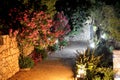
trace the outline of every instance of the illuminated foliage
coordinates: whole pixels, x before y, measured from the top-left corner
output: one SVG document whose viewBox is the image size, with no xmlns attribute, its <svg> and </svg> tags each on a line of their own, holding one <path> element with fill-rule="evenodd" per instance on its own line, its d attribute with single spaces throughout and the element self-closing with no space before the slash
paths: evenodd
<svg viewBox="0 0 120 80">
<path fill-rule="evenodd" d="M 109 5 L 102 5 L 104 6 L 100 6 L 96 8 L 95 7 L 93 11 L 91 11 L 91 16 L 94 21 L 94 22 L 93 26 L 94 24 L 97 28 L 98 30 L 99 28 L 99 35 L 96 35 L 100 37 L 102 35 L 100 34 L 107 33 L 109 36 L 110 39 L 111 37 L 119 41 L 120 39 L 120 35 L 119 37 L 120 31 L 120 27 L 119 29 L 120 23 L 119 25 L 120 22 L 119 17 L 118 19 L 115 13 L 115 8 Z"/>
<path fill-rule="evenodd" d="M 54 19 L 54 23 L 52 27 L 51 26 L 51 30 L 55 35 L 55 37 L 60 38 L 60 37 L 64 37 L 66 35 L 71 31 L 70 26 L 68 23 L 69 22 L 67 18 L 64 14 L 63 12 L 59 12 L 55 15 Z"/>
<path fill-rule="evenodd" d="M 28 11 L 27 11 L 24 13 L 23 20 L 21 20 L 21 25 L 22 23 L 23 27 L 20 34 L 18 40 L 19 38 L 20 43 L 24 44 L 22 43 L 24 43 L 25 46 L 27 42 L 27 44 L 33 44 L 31 45 L 42 47 L 40 48 L 45 48 L 49 45 L 53 44 L 54 42 L 55 41 L 51 39 L 55 38 L 51 35 L 53 35 L 50 31 L 50 27 L 52 26 L 53 22 L 49 15 L 42 11 L 38 12 L 31 13 Z"/>
<path fill-rule="evenodd" d="M 56 13 L 55 6 L 54 6 L 56 2 L 56 0 L 13 0 L 12 2 L 8 0 L 3 0 L 5 1 L 0 1 L 0 26 L 3 26 L 1 27 L 0 28 L 1 31 L 5 29 L 7 30 L 3 31 L 4 34 L 8 34 L 8 30 L 11 28 L 14 29 L 14 30 L 22 27 L 19 21 L 15 19 L 17 18 L 15 17 L 22 16 L 24 15 L 20 15 L 20 13 L 26 11 L 24 10 L 29 10 L 30 12 L 34 12 L 43 11 L 51 16 L 52 19 L 55 13 Z"/>
</svg>

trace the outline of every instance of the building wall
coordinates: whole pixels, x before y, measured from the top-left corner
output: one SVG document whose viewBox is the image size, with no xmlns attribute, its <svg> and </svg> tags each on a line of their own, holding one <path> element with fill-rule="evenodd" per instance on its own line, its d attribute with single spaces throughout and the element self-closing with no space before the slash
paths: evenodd
<svg viewBox="0 0 120 80">
<path fill-rule="evenodd" d="M 7 35 L 2 35 L 4 36 L 0 36 L 0 80 L 6 80 L 16 73 L 17 72 L 19 71 L 18 56 L 19 58 L 19 50 L 17 46 L 16 38 L 14 37 L 11 38 Z"/>
</svg>

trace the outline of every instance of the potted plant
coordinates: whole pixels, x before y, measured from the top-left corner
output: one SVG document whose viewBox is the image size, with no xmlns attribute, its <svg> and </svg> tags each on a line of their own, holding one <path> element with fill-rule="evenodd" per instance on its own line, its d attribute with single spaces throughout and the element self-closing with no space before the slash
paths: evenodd
<svg viewBox="0 0 120 80">
<path fill-rule="evenodd" d="M 34 65 L 34 61 L 28 56 L 26 56 L 20 55 L 19 58 L 19 66 L 21 70 L 30 70 Z"/>
</svg>

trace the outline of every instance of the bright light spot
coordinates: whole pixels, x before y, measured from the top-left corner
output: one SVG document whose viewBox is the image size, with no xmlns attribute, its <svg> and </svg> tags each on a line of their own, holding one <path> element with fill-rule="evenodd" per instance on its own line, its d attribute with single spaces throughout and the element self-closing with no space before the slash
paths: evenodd
<svg viewBox="0 0 120 80">
<path fill-rule="evenodd" d="M 86 74 L 86 70 L 85 65 L 77 65 L 78 69 L 77 70 L 77 77 L 84 77 Z"/>
<path fill-rule="evenodd" d="M 92 48 L 95 48 L 95 43 L 94 42 L 90 44 L 91 49 Z"/>
<path fill-rule="evenodd" d="M 102 34 L 101 37 L 101 38 L 106 39 L 106 34 Z"/>
<path fill-rule="evenodd" d="M 96 31 L 97 29 L 97 27 L 95 26 L 93 26 L 93 31 Z"/>
<path fill-rule="evenodd" d="M 48 38 L 48 40 L 51 40 L 51 38 Z"/>
<path fill-rule="evenodd" d="M 84 74 L 86 72 L 82 69 L 78 69 L 78 74 Z"/>
<path fill-rule="evenodd" d="M 57 38 L 55 42 L 56 43 L 58 43 L 59 42 Z"/>
<path fill-rule="evenodd" d="M 90 17 L 88 17 L 88 21 L 87 19 L 85 23 L 90 24 L 92 22 L 92 18 Z"/>
</svg>

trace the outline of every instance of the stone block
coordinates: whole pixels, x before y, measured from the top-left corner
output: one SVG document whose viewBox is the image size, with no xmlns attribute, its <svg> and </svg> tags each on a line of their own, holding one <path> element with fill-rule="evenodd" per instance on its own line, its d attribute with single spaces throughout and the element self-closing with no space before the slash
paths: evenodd
<svg viewBox="0 0 120 80">
<path fill-rule="evenodd" d="M 8 56 L 7 58 L 6 56 L 6 61 L 9 61 L 9 64 L 13 58 L 11 57 L 13 56 Z"/>
<path fill-rule="evenodd" d="M 0 45 L 0 55 L 1 53 L 1 52 L 5 50 L 6 49 L 6 45 L 2 45 L 1 47 Z"/>
<path fill-rule="evenodd" d="M 12 37 L 11 40 L 12 42 L 16 42 L 16 40 L 17 42 L 16 37 Z"/>
<path fill-rule="evenodd" d="M 3 37 L 0 36 L 0 45 L 1 45 L 5 44 L 3 42 Z"/>
<path fill-rule="evenodd" d="M 0 62 L 1 62 L 1 63 L 0 67 L 2 65 L 3 67 L 5 62 L 6 64 L 6 59 L 4 58 L 2 58 Z"/>
<path fill-rule="evenodd" d="M 10 55 L 10 53 L 8 49 L 4 50 L 3 50 L 0 55 L 1 55 L 2 58 L 4 58 Z"/>
<path fill-rule="evenodd" d="M 19 50 L 18 48 L 14 48 L 14 53 L 18 55 L 20 51 Z"/>
<path fill-rule="evenodd" d="M 2 80 L 2 75 L 0 75 L 0 80 Z"/>
<path fill-rule="evenodd" d="M 16 38 L 12 37 L 11 39 L 8 35 L 5 35 L 0 37 L 1 40 L 0 41 L 2 41 L 0 44 L 4 44 L 2 45 L 0 45 L 0 80 L 6 80 L 17 72 L 19 71 L 19 66 L 18 62 L 19 50 L 17 47 L 17 45 Z"/>
<path fill-rule="evenodd" d="M 120 68 L 120 50 L 113 50 L 113 68 Z"/>
<path fill-rule="evenodd" d="M 0 61 L 1 61 L 3 57 L 1 53 L 0 54 Z"/>
<path fill-rule="evenodd" d="M 113 58 L 113 67 L 116 68 L 120 68 L 120 58 Z"/>
<path fill-rule="evenodd" d="M 11 40 L 10 39 L 9 35 L 7 35 L 6 38 L 6 43 L 4 44 L 9 45 L 10 45 Z"/>
<path fill-rule="evenodd" d="M 12 73 L 8 73 L 7 75 L 7 79 L 8 78 L 12 77 L 13 74 Z"/>
<path fill-rule="evenodd" d="M 16 72 L 18 72 L 20 70 L 19 66 L 16 68 Z"/>
<path fill-rule="evenodd" d="M 12 56 L 15 52 L 14 53 L 14 48 L 10 48 L 9 51 L 10 49 L 10 53 Z"/>
<path fill-rule="evenodd" d="M 18 46 L 16 41 L 13 42 L 12 40 L 10 43 L 10 47 L 13 48 L 17 48 Z"/>
<path fill-rule="evenodd" d="M 119 80 L 120 78 L 120 50 L 113 50 L 113 70 L 118 72 L 115 73 L 114 80 Z"/>
<path fill-rule="evenodd" d="M 2 74 L 5 74 L 7 71 L 6 67 L 3 67 L 0 71 Z"/>
<path fill-rule="evenodd" d="M 16 62 L 18 59 L 19 55 L 17 54 L 11 56 L 15 59 L 12 60 Z"/>
<path fill-rule="evenodd" d="M 10 64 L 7 69 L 9 70 L 9 73 L 12 73 L 13 69 L 12 71 L 12 68 Z"/>
<path fill-rule="evenodd" d="M 17 48 L 12 48 L 8 49 L 10 50 L 10 52 L 11 55 L 18 54 L 19 53 L 19 49 Z"/>
<path fill-rule="evenodd" d="M 13 48 L 18 48 L 18 43 L 16 42 L 13 43 Z"/>
<path fill-rule="evenodd" d="M 1 36 L 3 37 L 3 44 L 9 45 L 10 41 L 9 35 L 5 35 Z"/>
</svg>

